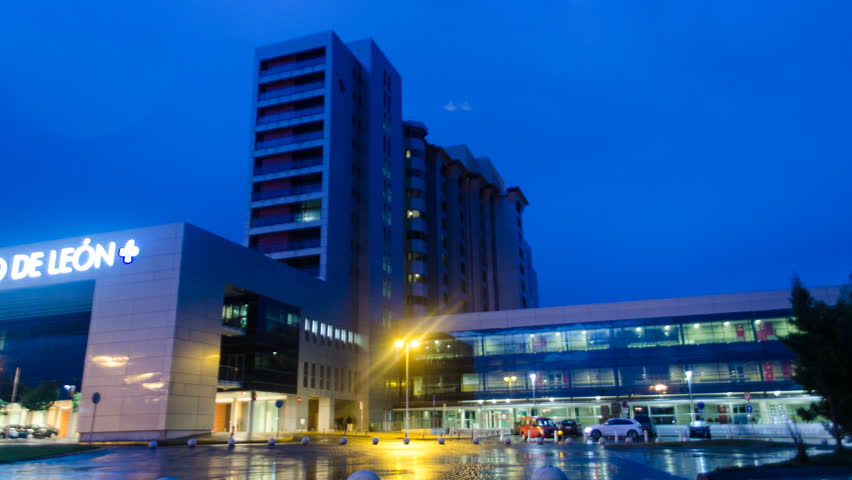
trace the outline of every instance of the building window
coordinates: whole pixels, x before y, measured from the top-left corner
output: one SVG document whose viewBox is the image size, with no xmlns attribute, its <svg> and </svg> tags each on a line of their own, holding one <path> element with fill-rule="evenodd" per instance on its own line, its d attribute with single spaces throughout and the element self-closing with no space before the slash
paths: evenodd
<svg viewBox="0 0 852 480">
<path fill-rule="evenodd" d="M 308 362 L 304 362 L 303 377 L 303 387 L 306 388 L 308 387 L 308 372 L 309 374 L 308 366 Z"/>
<path fill-rule="evenodd" d="M 387 298 L 391 298 L 391 282 L 390 278 L 386 277 L 383 280 L 383 296 Z"/>
</svg>

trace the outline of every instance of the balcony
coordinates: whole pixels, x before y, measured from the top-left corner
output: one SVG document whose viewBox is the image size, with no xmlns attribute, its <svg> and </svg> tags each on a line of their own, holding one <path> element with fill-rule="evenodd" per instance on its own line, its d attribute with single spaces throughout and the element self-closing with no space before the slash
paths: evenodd
<svg viewBox="0 0 852 480">
<path fill-rule="evenodd" d="M 310 158 L 283 163 L 275 164 L 259 167 L 255 167 L 253 173 L 255 176 L 281 172 L 322 165 L 323 161 L 323 157 L 317 157 L 313 158 Z"/>
<path fill-rule="evenodd" d="M 229 366 L 219 365 L 218 384 L 221 387 L 229 388 L 240 387 L 245 379 L 245 370 L 240 368 Z"/>
<path fill-rule="evenodd" d="M 275 190 L 254 192 L 252 194 L 252 201 L 264 200 L 274 198 L 279 198 L 296 195 L 321 192 L 322 190 L 322 184 L 312 184 L 308 185 L 297 186 Z"/>
<path fill-rule="evenodd" d="M 325 64 L 326 58 L 323 57 L 314 58 L 270 67 L 259 72 L 259 76 L 261 77 L 283 73 L 299 69 Z"/>
<path fill-rule="evenodd" d="M 421 232 L 427 232 L 428 228 L 427 227 L 427 223 L 421 218 L 407 218 L 408 225 L 408 229 Z"/>
<path fill-rule="evenodd" d="M 320 210 L 312 210 L 293 214 L 270 217 L 255 218 L 251 220 L 251 227 L 260 227 L 272 225 L 276 225 L 294 223 L 302 223 L 319 221 L 321 217 L 321 213 Z"/>
<path fill-rule="evenodd" d="M 281 121 L 299 118 L 312 115 L 320 114 L 324 113 L 324 106 L 319 106 L 317 107 L 307 108 L 303 109 L 262 116 L 257 119 L 257 125 L 264 125 Z"/>
<path fill-rule="evenodd" d="M 319 238 L 311 239 L 295 240 L 286 242 L 264 245 L 259 245 L 254 248 L 258 251 L 265 254 L 270 253 L 288 251 L 299 250 L 311 248 L 317 248 L 321 246 L 321 242 Z"/>
<path fill-rule="evenodd" d="M 314 140 L 318 140 L 323 138 L 323 134 L 322 131 L 315 131 L 297 135 L 293 135 L 275 139 L 262 141 L 257 141 L 255 144 L 255 150 L 260 150 L 286 145 Z"/>
<path fill-rule="evenodd" d="M 291 95 L 308 91 L 320 89 L 324 88 L 325 83 L 321 81 L 319 82 L 315 82 L 293 86 L 285 88 L 277 89 L 258 93 L 258 100 L 267 100 Z"/>
</svg>

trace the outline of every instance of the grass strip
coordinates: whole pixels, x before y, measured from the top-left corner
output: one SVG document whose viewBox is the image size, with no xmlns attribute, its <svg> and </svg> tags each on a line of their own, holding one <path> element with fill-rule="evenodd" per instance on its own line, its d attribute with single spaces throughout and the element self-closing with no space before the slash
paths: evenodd
<svg viewBox="0 0 852 480">
<path fill-rule="evenodd" d="M 100 448 L 95 446 L 72 444 L 55 444 L 53 445 L 0 445 L 0 464 L 24 461 L 40 460 L 41 459 L 58 457 L 75 454 Z"/>
</svg>

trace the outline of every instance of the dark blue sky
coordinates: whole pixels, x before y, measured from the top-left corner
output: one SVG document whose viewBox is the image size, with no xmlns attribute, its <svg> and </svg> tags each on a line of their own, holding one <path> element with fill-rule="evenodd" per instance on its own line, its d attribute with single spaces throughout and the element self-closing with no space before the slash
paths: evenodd
<svg viewBox="0 0 852 480">
<path fill-rule="evenodd" d="M 842 284 L 852 269 L 852 11 L 852 2 L 724 1 L 720 2 L 552 1 L 533 2 L 385 1 L 228 1 L 55 2 L 0 2 L 0 179 L 0 246 L 167 222 L 186 221 L 240 242 L 246 201 L 252 56 L 256 46 L 334 28 L 345 42 L 372 35 L 403 76 L 404 115 L 427 123 L 433 144 L 467 143 L 476 154 L 490 157 L 510 185 L 521 185 L 531 202 L 524 227 L 534 250 L 543 306 L 786 288 L 795 270 L 809 286 Z M 449 101 L 471 109 L 444 110 Z"/>
</svg>

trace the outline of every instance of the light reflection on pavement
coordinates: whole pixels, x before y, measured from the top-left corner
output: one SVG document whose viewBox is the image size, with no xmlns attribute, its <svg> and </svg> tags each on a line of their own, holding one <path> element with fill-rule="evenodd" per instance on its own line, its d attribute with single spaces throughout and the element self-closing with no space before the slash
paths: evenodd
<svg viewBox="0 0 852 480">
<path fill-rule="evenodd" d="M 308 445 L 282 444 L 271 449 L 264 445 L 239 445 L 232 451 L 223 446 L 169 447 L 150 449 L 139 447 L 117 447 L 98 452 L 54 459 L 0 466 L 0 478 L 52 480 L 107 479 L 154 480 L 166 476 L 184 480 L 214 479 L 219 480 L 342 480 L 356 470 L 367 469 L 375 471 L 382 480 L 469 480 L 528 479 L 535 468 L 551 464 L 564 470 L 570 479 L 613 480 L 640 480 L 695 479 L 696 475 L 719 467 L 780 461 L 794 456 L 793 450 L 752 447 L 745 449 L 715 447 L 674 449 L 662 448 L 603 448 L 597 445 L 514 444 L 507 447 L 494 441 L 477 446 L 465 441 L 450 441 L 442 447 L 433 441 L 412 441 L 409 446 L 397 441 L 385 441 L 376 446 L 370 445 L 366 439 L 351 438 L 348 445 L 340 446 L 330 439 Z"/>
</svg>

